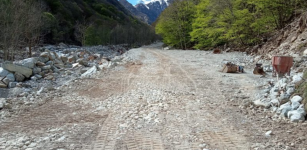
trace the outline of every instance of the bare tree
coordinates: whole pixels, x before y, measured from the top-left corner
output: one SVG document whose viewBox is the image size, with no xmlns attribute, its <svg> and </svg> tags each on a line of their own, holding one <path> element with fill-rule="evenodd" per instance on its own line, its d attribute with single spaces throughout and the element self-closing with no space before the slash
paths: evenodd
<svg viewBox="0 0 307 150">
<path fill-rule="evenodd" d="M 43 21 L 42 18 L 44 7 L 42 1 L 38 0 L 29 0 L 25 1 L 15 0 L 0 0 L 0 29 L 1 27 L 0 34 L 0 46 L 4 51 L 4 60 L 13 60 L 17 50 L 23 47 L 29 46 L 29 55 L 31 58 L 32 51 L 32 47 L 38 44 L 40 38 L 42 34 Z"/>
</svg>

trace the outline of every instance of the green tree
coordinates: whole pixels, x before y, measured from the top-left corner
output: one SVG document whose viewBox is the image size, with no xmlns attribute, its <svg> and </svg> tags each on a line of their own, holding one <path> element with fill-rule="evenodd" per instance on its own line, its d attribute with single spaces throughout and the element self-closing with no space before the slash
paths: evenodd
<svg viewBox="0 0 307 150">
<path fill-rule="evenodd" d="M 195 4 L 191 1 L 175 1 L 170 7 L 165 10 L 159 18 L 156 27 L 156 32 L 162 36 L 165 43 L 172 46 L 181 48 L 182 49 L 186 49 L 190 47 L 191 47 L 192 43 L 191 42 L 191 38 L 189 33 L 192 31 L 192 27 L 191 23 L 195 12 L 194 11 Z"/>
</svg>

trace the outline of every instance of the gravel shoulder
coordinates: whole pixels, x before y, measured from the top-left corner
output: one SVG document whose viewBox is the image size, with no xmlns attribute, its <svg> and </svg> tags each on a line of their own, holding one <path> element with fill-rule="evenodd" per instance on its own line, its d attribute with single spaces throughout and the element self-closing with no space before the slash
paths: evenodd
<svg viewBox="0 0 307 150">
<path fill-rule="evenodd" d="M 220 149 L 236 150 L 259 149 L 304 149 L 307 144 L 306 133 L 307 123 L 290 123 L 285 120 L 274 121 L 271 113 L 259 107 L 255 107 L 250 103 L 257 98 L 260 88 L 266 85 L 269 78 L 261 78 L 252 74 L 250 58 L 239 52 L 216 54 L 210 52 L 200 51 L 162 50 L 160 43 L 149 46 L 130 50 L 122 56 L 124 62 L 109 70 L 102 71 L 93 78 L 79 78 L 60 88 L 46 96 L 45 100 L 35 105 L 21 107 L 14 111 L 14 115 L 0 122 L 0 149 L 72 149 L 111 150 L 115 149 L 122 150 L 160 150 Z M 220 72 L 223 60 L 246 64 L 246 73 L 238 74 L 226 74 Z M 265 136 L 266 131 L 272 131 L 271 136 Z"/>
</svg>

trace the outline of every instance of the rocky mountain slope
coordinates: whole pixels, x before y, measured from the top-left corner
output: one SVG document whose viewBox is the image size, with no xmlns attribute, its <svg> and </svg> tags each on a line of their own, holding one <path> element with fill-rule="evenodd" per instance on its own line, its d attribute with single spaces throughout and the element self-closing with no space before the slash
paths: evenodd
<svg viewBox="0 0 307 150">
<path fill-rule="evenodd" d="M 142 21 L 148 23 L 149 19 L 147 15 L 139 11 L 131 4 L 126 0 L 119 0 L 120 3 L 128 10 L 136 17 Z"/>
<path fill-rule="evenodd" d="M 172 4 L 172 0 L 155 0 L 143 2 L 143 1 L 134 6 L 125 0 L 120 0 L 119 2 L 135 16 L 145 22 L 149 24 L 151 24 L 156 21 L 156 20 L 164 9 L 168 7 L 171 2 Z"/>
<path fill-rule="evenodd" d="M 45 39 L 46 43 L 51 43 L 51 44 L 63 42 L 69 44 L 80 44 L 81 42 L 77 39 L 76 32 L 78 28 L 77 25 L 78 23 L 87 26 L 91 26 L 85 31 L 86 36 L 88 35 L 87 39 L 91 40 L 95 40 L 92 45 L 107 44 L 123 44 L 117 41 L 112 41 L 109 39 L 119 39 L 127 34 L 117 30 L 123 29 L 128 32 L 130 30 L 139 30 L 144 28 L 144 30 L 149 31 L 149 26 L 141 22 L 131 15 L 131 13 L 116 0 L 50 0 L 44 0 L 50 13 L 49 15 L 52 20 L 52 25 L 50 30 L 46 34 Z M 136 39 L 132 38 L 137 36 L 131 36 L 132 33 L 129 33 L 130 39 L 136 41 Z M 122 35 L 117 34 L 119 31 Z"/>
</svg>

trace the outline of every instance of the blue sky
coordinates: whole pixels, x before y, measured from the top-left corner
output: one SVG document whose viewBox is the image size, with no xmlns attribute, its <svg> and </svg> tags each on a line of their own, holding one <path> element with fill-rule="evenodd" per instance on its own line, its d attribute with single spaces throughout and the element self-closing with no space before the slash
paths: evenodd
<svg viewBox="0 0 307 150">
<path fill-rule="evenodd" d="M 133 5 L 135 5 L 141 0 L 126 0 L 129 2 Z"/>
</svg>

